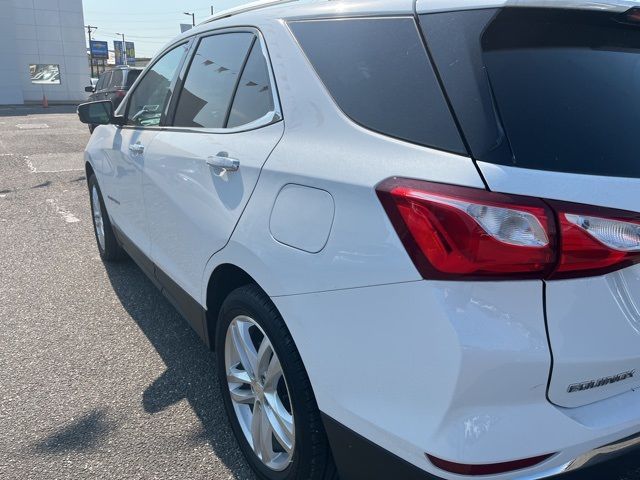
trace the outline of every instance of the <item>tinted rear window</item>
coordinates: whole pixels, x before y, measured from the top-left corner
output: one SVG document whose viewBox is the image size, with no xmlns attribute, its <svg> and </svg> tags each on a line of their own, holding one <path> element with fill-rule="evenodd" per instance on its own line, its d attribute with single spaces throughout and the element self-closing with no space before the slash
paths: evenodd
<svg viewBox="0 0 640 480">
<path fill-rule="evenodd" d="M 640 164 L 634 130 L 640 125 L 640 99 L 637 93 L 640 83 L 640 25 L 620 24 L 618 15 L 609 12 L 532 8 L 507 8 L 500 10 L 485 10 L 423 15 L 421 22 L 446 88 L 475 157 L 483 161 L 534 169 L 612 176 L 640 177 Z"/>
<path fill-rule="evenodd" d="M 378 18 L 374 19 L 347 19 L 292 22 L 290 27 L 320 77 L 340 108 L 354 121 L 372 130 L 407 141 L 444 150 L 465 154 L 466 152 L 433 70 L 415 22 L 412 18 Z"/>
<path fill-rule="evenodd" d="M 118 70 L 113 70 L 110 82 L 109 83 L 109 87 L 112 88 L 119 87 L 123 85 L 124 81 L 124 74 L 122 70 L 116 69 Z"/>
<path fill-rule="evenodd" d="M 227 128 L 238 127 L 255 121 L 263 117 L 274 109 L 272 86 L 270 84 L 269 73 L 266 61 L 260 44 L 257 40 L 253 46 L 241 76 L 232 105 L 227 124 Z"/>
<path fill-rule="evenodd" d="M 140 70 L 130 70 L 128 73 L 126 83 L 126 87 L 129 88 L 133 85 L 139 76 L 141 72 Z"/>
</svg>

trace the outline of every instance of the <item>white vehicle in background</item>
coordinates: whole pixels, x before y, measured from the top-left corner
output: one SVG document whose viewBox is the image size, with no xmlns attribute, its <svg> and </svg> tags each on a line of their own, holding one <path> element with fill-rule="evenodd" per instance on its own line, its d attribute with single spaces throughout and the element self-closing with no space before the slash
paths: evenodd
<svg viewBox="0 0 640 480">
<path fill-rule="evenodd" d="M 98 126 L 86 149 L 86 164 L 97 243 L 104 261 L 119 259 L 124 249 L 162 290 L 217 355 L 219 380 L 230 421 L 244 455 L 261 480 L 380 479 L 542 478 L 588 466 L 628 451 L 640 442 L 640 164 L 634 127 L 640 124 L 640 11 L 632 1 L 385 1 L 268 2 L 221 13 L 172 41 L 142 74 L 115 113 L 108 101 L 81 105 L 80 119 Z"/>
</svg>

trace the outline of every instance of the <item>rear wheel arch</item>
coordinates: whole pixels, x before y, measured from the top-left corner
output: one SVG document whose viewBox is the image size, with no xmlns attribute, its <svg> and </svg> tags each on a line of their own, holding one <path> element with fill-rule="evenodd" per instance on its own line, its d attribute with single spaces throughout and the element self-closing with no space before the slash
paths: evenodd
<svg viewBox="0 0 640 480">
<path fill-rule="evenodd" d="M 86 161 L 88 162 L 85 162 L 85 173 L 87 181 L 88 182 L 91 177 L 91 176 L 95 174 L 94 170 L 90 162 Z"/>
<path fill-rule="evenodd" d="M 206 319 L 209 345 L 212 350 L 215 349 L 215 335 L 219 313 L 223 303 L 230 293 L 240 287 L 253 284 L 265 292 L 255 279 L 243 269 L 233 264 L 227 263 L 220 265 L 214 270 L 209 279 L 207 287 L 206 303 L 207 309 Z"/>
</svg>

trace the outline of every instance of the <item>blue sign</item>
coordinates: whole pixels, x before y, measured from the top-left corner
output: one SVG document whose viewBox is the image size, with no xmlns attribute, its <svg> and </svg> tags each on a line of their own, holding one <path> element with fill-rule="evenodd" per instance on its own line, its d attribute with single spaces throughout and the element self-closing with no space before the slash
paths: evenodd
<svg viewBox="0 0 640 480">
<path fill-rule="evenodd" d="M 108 46 L 108 42 L 102 41 L 98 41 L 92 40 L 90 43 L 90 47 L 91 55 L 95 58 L 108 58 L 109 56 Z"/>
<path fill-rule="evenodd" d="M 123 53 L 123 41 L 114 41 L 115 65 L 126 65 L 135 66 L 136 61 L 135 54 L 135 46 L 133 42 L 126 42 L 126 49 Z"/>
</svg>

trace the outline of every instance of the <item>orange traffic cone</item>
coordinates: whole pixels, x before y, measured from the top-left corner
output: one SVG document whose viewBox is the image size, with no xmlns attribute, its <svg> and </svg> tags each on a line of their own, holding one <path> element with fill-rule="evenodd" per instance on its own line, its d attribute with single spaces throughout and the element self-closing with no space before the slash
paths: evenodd
<svg viewBox="0 0 640 480">
<path fill-rule="evenodd" d="M 47 98 L 45 94 L 43 94 L 42 105 L 43 108 L 49 108 L 49 103 Z"/>
</svg>

